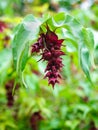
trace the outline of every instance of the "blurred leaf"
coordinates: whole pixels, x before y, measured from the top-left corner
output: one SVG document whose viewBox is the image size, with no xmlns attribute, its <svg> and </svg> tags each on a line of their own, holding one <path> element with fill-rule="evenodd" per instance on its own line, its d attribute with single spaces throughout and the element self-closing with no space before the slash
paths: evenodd
<svg viewBox="0 0 98 130">
<path fill-rule="evenodd" d="M 65 126 L 71 128 L 71 130 L 76 130 L 77 125 L 79 124 L 79 120 L 74 120 L 70 121 L 72 120 L 68 120 L 65 122 Z"/>
<path fill-rule="evenodd" d="M 38 31 L 39 33 L 39 28 L 40 22 L 32 15 L 27 15 L 29 16 L 25 17 L 23 21 L 15 28 L 15 32 L 14 37 L 12 43 L 13 55 L 14 65 L 16 69 L 18 75 L 20 76 L 23 74 L 21 74 L 23 70 L 25 67 L 26 63 L 28 59 L 29 53 L 29 43 L 31 40 L 35 40 L 37 37 Z"/>
<path fill-rule="evenodd" d="M 94 60 L 97 67 L 98 65 L 98 44 L 95 48 L 94 53 Z"/>
<path fill-rule="evenodd" d="M 94 36 L 90 29 L 82 28 L 81 34 L 82 33 L 81 39 L 83 39 L 82 42 L 84 42 L 84 45 L 85 43 L 90 52 L 92 52 L 94 49 Z"/>
<path fill-rule="evenodd" d="M 98 128 L 98 118 L 95 114 L 93 117 L 93 120 L 96 128 Z"/>
<path fill-rule="evenodd" d="M 34 91 L 38 89 L 38 77 L 35 75 L 26 75 L 26 76 L 25 80 L 28 86 L 28 87 L 32 88 L 33 92 Z"/>
<path fill-rule="evenodd" d="M 80 51 L 80 64 L 83 70 L 90 82 L 91 82 L 90 71 L 90 64 L 91 66 L 90 62 L 90 58 L 89 53 L 87 49 L 88 48 L 86 48 L 83 46 L 81 46 Z"/>
<path fill-rule="evenodd" d="M 4 71 L 5 71 L 11 66 L 12 56 L 11 49 L 3 49 L 0 53 L 0 74 Z"/>
</svg>

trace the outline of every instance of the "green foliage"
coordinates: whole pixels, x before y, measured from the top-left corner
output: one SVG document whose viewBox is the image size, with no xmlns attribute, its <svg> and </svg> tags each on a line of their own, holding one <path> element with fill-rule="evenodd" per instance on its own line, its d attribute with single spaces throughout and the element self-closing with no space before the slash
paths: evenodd
<svg viewBox="0 0 98 130">
<path fill-rule="evenodd" d="M 29 43 L 32 39 L 33 40 L 37 39 L 37 35 L 39 31 L 39 28 L 38 28 L 40 24 L 40 23 L 37 19 L 32 16 L 34 15 L 30 15 L 26 17 L 23 21 L 23 22 L 18 25 L 17 26 L 14 31 L 15 33 L 14 39 L 13 39 L 12 43 L 13 55 L 14 65 L 16 69 L 17 73 L 21 80 L 22 80 L 22 71 L 23 71 L 29 56 Z M 34 26 L 33 30 L 32 28 L 31 25 L 32 26 Z"/>
<path fill-rule="evenodd" d="M 98 12 L 98 8 L 97 3 L 92 2 L 91 7 L 87 10 L 80 9 L 80 5 L 84 2 L 71 0 L 67 1 L 61 1 L 59 9 L 63 8 L 65 10 L 70 10 L 69 14 L 63 13 L 58 13 L 56 14 L 52 12 L 43 15 L 43 17 L 37 18 L 33 16 L 35 14 L 39 17 L 42 13 L 46 11 L 46 5 L 44 5 L 47 1 L 40 0 L 32 1 L 27 0 L 21 3 L 23 1 L 13 0 L 0 0 L 0 15 L 4 17 L 0 18 L 8 25 L 8 29 L 4 29 L 2 33 L 0 31 L 0 130 L 32 130 L 30 123 L 30 118 L 34 113 L 39 112 L 43 118 L 43 120 L 38 121 L 38 130 L 85 130 L 98 129 L 98 65 L 98 41 L 97 37 L 93 36 L 93 32 L 97 33 L 98 27 L 98 20 L 97 16 Z M 62 78 L 59 85 L 56 85 L 54 89 L 48 86 L 47 80 L 43 79 L 44 75 L 44 71 L 46 64 L 43 62 L 35 62 L 40 59 L 39 55 L 35 56 L 30 54 L 31 50 L 30 48 L 31 44 L 35 43 L 39 36 L 40 32 L 46 32 L 45 26 L 48 25 L 52 31 L 56 30 L 55 31 L 59 38 L 60 39 L 64 38 L 62 50 L 67 54 L 64 56 L 62 56 L 64 66 L 61 72 Z M 12 87 L 14 91 L 13 97 L 14 97 L 13 103 L 14 102 L 13 106 L 9 107 L 8 104 L 8 98 L 9 92 L 6 88 L 7 84 L 11 85 L 11 81 L 13 81 Z M 25 17 L 22 22 L 20 20 L 23 18 L 16 17 L 16 13 L 19 16 L 23 14 L 31 14 L 34 13 Z M 48 2 L 47 7 L 56 7 L 57 1 L 53 6 L 53 2 L 51 2 L 51 6 Z M 4 40 L 5 36 L 11 37 L 8 43 Z M 24 88 L 19 82 L 26 84 L 29 88 Z M 6 6 L 3 6 L 4 1 Z M 84 73 L 86 74 L 87 78 L 85 77 Z M 41 8 L 39 5 L 42 3 Z M 93 82 L 94 86 L 90 83 Z M 36 124 L 35 120 L 33 124 Z M 14 29 L 12 33 L 13 27 Z M 84 72 L 83 74 L 82 69 Z"/>
<path fill-rule="evenodd" d="M 0 75 L 4 70 L 8 69 L 11 64 L 12 57 L 11 50 L 12 49 L 5 49 L 1 51 L 0 54 Z"/>
<path fill-rule="evenodd" d="M 16 12 L 21 11 L 23 10 L 21 10 L 22 8 L 22 4 L 23 4 L 21 0 L 17 0 L 11 1 L 13 0 L 6 0 L 8 1 L 4 0 L 0 0 L 0 15 L 2 16 L 4 14 L 9 16 L 13 16 L 15 14 L 15 10 Z"/>
<path fill-rule="evenodd" d="M 12 61 L 12 56 L 11 49 L 3 49 L 0 53 L 0 78 L 1 76 L 0 81 L 0 85 L 4 82 L 6 77 L 8 73 L 9 68 L 11 67 Z"/>
<path fill-rule="evenodd" d="M 36 18 L 35 18 L 32 16 L 31 15 L 26 17 L 23 21 L 16 29 L 14 38 L 12 43 L 13 49 L 13 55 L 15 67 L 18 74 L 19 75 L 21 75 L 21 73 L 24 69 L 28 58 L 29 45 L 29 41 L 32 40 L 33 40 L 37 39 L 38 35 L 41 33 L 37 30 L 41 28 L 41 32 L 45 32 L 45 26 L 47 26 L 47 24 L 52 31 L 53 31 L 58 29 L 59 27 L 59 32 L 58 30 L 57 34 L 60 35 L 62 30 L 62 39 L 65 39 L 66 45 L 67 46 L 68 42 L 67 44 L 66 39 L 68 39 L 70 40 L 74 47 L 76 47 L 74 43 L 74 41 L 77 45 L 76 51 L 79 52 L 78 55 L 80 62 L 80 64 L 83 70 L 90 81 L 91 81 L 90 74 L 90 65 L 93 60 L 94 42 L 94 38 L 92 32 L 88 29 L 86 29 L 80 25 L 80 24 L 76 19 L 69 15 L 67 15 L 64 13 L 59 13 L 55 15 L 54 16 L 49 18 L 43 22 L 44 20 L 40 20 L 42 21 L 42 23 L 38 24 Z M 67 31 L 67 34 L 71 34 L 70 35 L 66 35 L 66 33 Z M 66 29 L 66 30 L 64 33 L 63 30 Z M 91 60 L 90 59 L 91 56 Z M 37 34 L 37 37 L 36 35 Z M 33 36 L 33 39 L 32 38 Z"/>
</svg>

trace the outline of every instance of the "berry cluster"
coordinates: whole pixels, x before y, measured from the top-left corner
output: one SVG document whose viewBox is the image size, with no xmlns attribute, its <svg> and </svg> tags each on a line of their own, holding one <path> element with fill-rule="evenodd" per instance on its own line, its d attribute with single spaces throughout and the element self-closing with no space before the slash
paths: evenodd
<svg viewBox="0 0 98 130">
<path fill-rule="evenodd" d="M 42 33 L 39 38 L 37 42 L 36 43 L 32 45 L 32 53 L 36 52 L 37 54 L 39 51 L 42 56 L 43 57 L 39 60 L 42 60 L 47 61 L 47 66 L 45 70 L 46 73 L 44 78 L 48 78 L 49 84 L 53 85 L 52 86 L 53 88 L 56 83 L 59 83 L 58 78 L 61 78 L 60 71 L 63 66 L 62 61 L 62 60 L 61 56 L 64 55 L 64 52 L 61 51 L 62 42 L 65 40 L 61 39 L 59 41 L 57 34 L 56 36 L 55 32 L 52 31 L 48 28 L 50 27 L 47 27 L 47 31 L 46 34 Z"/>
<path fill-rule="evenodd" d="M 14 82 L 15 81 L 11 80 L 10 81 L 6 83 L 5 87 L 6 91 L 7 102 L 7 106 L 10 107 L 12 107 L 14 104 L 14 96 L 12 95 L 13 85 L 14 87 Z M 19 87 L 17 83 L 15 90 L 16 89 L 20 88 Z"/>
<path fill-rule="evenodd" d="M 43 118 L 41 114 L 40 115 L 40 111 L 38 112 L 36 112 L 31 115 L 30 119 L 30 123 L 32 130 L 38 130 L 38 125 L 39 121 L 43 120 Z"/>
<path fill-rule="evenodd" d="M 7 101 L 7 105 L 8 107 L 12 107 L 14 102 L 14 98 L 12 94 L 13 84 L 14 84 L 13 81 L 8 82 L 5 86 L 6 90 Z"/>
</svg>

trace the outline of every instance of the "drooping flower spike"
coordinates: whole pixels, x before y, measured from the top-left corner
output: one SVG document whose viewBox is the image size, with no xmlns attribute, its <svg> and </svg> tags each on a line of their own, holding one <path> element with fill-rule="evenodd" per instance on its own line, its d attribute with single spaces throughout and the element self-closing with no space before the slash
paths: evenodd
<svg viewBox="0 0 98 130">
<path fill-rule="evenodd" d="M 60 71 L 62 68 L 63 67 L 62 60 L 61 56 L 64 55 L 65 55 L 65 53 L 61 51 L 61 47 L 64 40 L 65 39 L 60 39 L 59 41 L 58 37 L 55 32 L 51 31 L 47 25 L 47 32 L 44 34 L 43 32 L 40 36 L 36 43 L 32 45 L 32 51 L 30 52 L 35 53 L 33 52 L 40 53 L 42 56 L 43 57 L 39 60 L 42 60 L 47 61 L 47 65 L 45 71 L 46 74 L 45 74 L 44 78 L 48 78 L 49 85 L 50 83 L 54 89 L 54 85 L 57 83 L 59 83 L 58 78 L 61 78 Z"/>
</svg>

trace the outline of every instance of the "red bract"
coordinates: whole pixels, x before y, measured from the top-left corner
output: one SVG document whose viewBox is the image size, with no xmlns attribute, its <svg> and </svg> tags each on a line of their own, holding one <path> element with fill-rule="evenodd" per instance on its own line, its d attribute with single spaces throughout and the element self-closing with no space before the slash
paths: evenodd
<svg viewBox="0 0 98 130">
<path fill-rule="evenodd" d="M 39 52 L 41 51 L 39 50 L 44 48 L 43 41 L 44 35 L 42 34 L 41 33 L 40 37 L 34 45 L 32 45 L 32 53 L 35 52 Z"/>
<path fill-rule="evenodd" d="M 39 39 L 38 39 L 37 43 L 33 44 L 32 47 L 32 53 L 34 52 L 38 53 L 39 51 L 42 56 L 43 57 L 39 60 L 42 60 L 47 61 L 47 66 L 45 70 L 46 73 L 44 78 L 48 78 L 49 84 L 53 85 L 52 86 L 53 88 L 55 84 L 58 83 L 59 83 L 58 78 L 61 78 L 60 73 L 59 75 L 61 68 L 62 70 L 63 64 L 62 65 L 62 60 L 61 56 L 64 55 L 64 52 L 61 51 L 62 41 L 63 43 L 64 39 L 60 39 L 59 41 L 57 34 L 56 36 L 55 32 L 52 31 L 48 28 L 50 27 L 47 27 L 47 31 L 46 34 L 41 34 Z"/>
<path fill-rule="evenodd" d="M 0 32 L 3 32 L 4 29 L 8 27 L 7 26 L 3 21 L 0 21 Z"/>
</svg>

